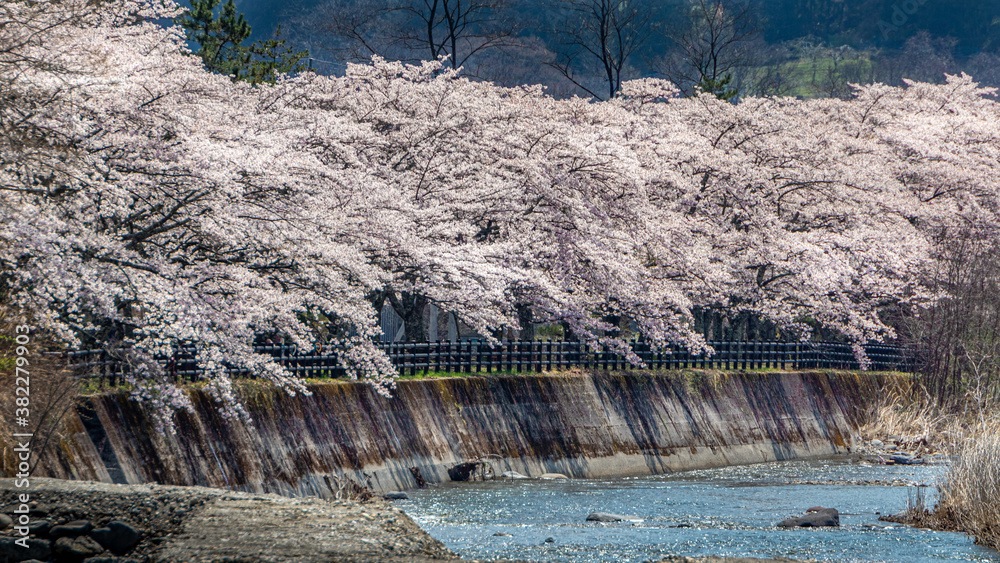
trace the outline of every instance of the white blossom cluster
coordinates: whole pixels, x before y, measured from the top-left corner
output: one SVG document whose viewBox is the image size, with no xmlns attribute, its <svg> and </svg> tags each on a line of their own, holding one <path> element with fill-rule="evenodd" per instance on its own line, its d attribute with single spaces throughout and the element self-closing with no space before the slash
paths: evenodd
<svg viewBox="0 0 1000 563">
<path fill-rule="evenodd" d="M 536 320 L 568 323 L 576 336 L 628 354 L 628 347 L 602 318 L 624 315 L 654 344 L 680 343 L 709 353 L 703 338 L 692 330 L 692 307 L 753 312 L 807 336 L 806 316 L 860 343 L 895 336 L 878 312 L 887 303 L 921 306 L 937 297 L 924 283 L 933 267 L 933 227 L 965 223 L 1000 225 L 1000 106 L 967 76 L 950 77 L 946 85 L 864 86 L 852 100 L 747 99 L 736 106 L 707 95 L 684 99 L 666 82 L 648 79 L 624 84 L 620 96 L 607 102 L 552 99 L 538 87 L 506 88 L 469 80 L 435 62 L 411 66 L 376 59 L 335 78 L 306 73 L 255 86 L 210 73 L 188 52 L 180 31 L 153 22 L 179 13 L 171 0 L 52 1 L 0 4 L 0 215 L 0 285 L 8 298 L 72 345 L 103 322 L 131 328 L 122 346 L 140 397 L 157 405 L 168 427 L 172 410 L 190 406 L 153 357 L 170 354 L 180 342 L 195 342 L 211 390 L 227 417 L 245 417 L 224 366 L 250 369 L 294 392 L 306 392 L 302 383 L 251 347 L 255 334 L 277 334 L 307 349 L 317 343 L 308 319 L 323 318 L 337 328 L 325 346 L 339 349 L 347 372 L 389 393 L 395 369 L 373 343 L 379 332 L 371 295 L 380 292 L 419 293 L 485 335 L 517 323 L 515 306 L 530 306 Z"/>
</svg>

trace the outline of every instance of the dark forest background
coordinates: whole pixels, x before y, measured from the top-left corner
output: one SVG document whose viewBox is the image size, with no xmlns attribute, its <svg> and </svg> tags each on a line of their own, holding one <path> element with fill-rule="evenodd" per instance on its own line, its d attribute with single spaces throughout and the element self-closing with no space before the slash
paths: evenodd
<svg viewBox="0 0 1000 563">
<path fill-rule="evenodd" d="M 985 85 L 1000 85 L 1000 1 L 878 0 L 463 0 L 234 0 L 252 28 L 251 41 L 271 39 L 278 30 L 293 48 L 309 52 L 308 66 L 321 73 L 342 74 L 347 62 L 364 62 L 374 54 L 392 59 L 414 61 L 449 56 L 451 63 L 462 66 L 466 75 L 507 85 L 542 84 L 555 96 L 580 95 L 607 98 L 621 81 L 641 77 L 670 78 L 688 94 L 699 88 L 727 97 L 758 95 L 789 95 L 803 98 L 850 95 L 850 83 L 881 82 L 900 85 L 904 79 L 941 82 L 945 73 L 967 72 Z"/>
</svg>

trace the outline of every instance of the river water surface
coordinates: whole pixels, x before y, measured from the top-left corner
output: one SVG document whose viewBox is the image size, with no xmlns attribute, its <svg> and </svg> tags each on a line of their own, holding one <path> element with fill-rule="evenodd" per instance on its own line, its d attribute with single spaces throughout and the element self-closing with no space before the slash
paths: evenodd
<svg viewBox="0 0 1000 563">
<path fill-rule="evenodd" d="M 410 493 L 410 499 L 397 504 L 431 534 L 464 558 L 575 562 L 639 562 L 671 555 L 769 557 L 780 556 L 836 562 L 898 562 L 977 561 L 1000 562 L 1000 553 L 977 546 L 964 534 L 915 529 L 878 522 L 878 514 L 898 513 L 907 507 L 907 498 L 917 487 L 860 484 L 865 481 L 895 482 L 934 485 L 947 468 L 943 465 L 880 466 L 829 460 L 783 462 L 693 471 L 638 478 L 540 481 L 536 480 L 499 481 L 480 483 L 451 483 Z M 839 509 L 841 528 L 777 529 L 773 524 L 817 505 Z M 602 524 L 584 521 L 588 513 L 600 511 L 634 516 L 642 522 Z M 933 486 L 925 489 L 928 507 L 935 501 Z M 823 482 L 831 484 L 804 484 L 795 482 Z"/>
</svg>

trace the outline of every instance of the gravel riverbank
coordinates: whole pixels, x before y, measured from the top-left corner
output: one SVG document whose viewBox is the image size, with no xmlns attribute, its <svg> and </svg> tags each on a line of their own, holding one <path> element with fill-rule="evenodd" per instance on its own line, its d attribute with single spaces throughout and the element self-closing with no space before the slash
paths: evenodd
<svg viewBox="0 0 1000 563">
<path fill-rule="evenodd" d="M 206 488 L 153 485 L 125 486 L 91 482 L 32 479 L 30 490 L 29 517 L 32 529 L 27 549 L 13 542 L 22 535 L 8 525 L 0 538 L 0 563 L 36 559 L 41 561 L 107 563 L 227 562 L 231 563 L 328 562 L 362 563 L 367 562 L 432 563 L 459 558 L 422 530 L 405 513 L 380 500 L 364 503 L 241 493 Z M 2 514 L 19 518 L 17 496 L 25 489 L 16 489 L 11 478 L 0 480 L 3 497 Z M 133 546 L 110 543 L 108 530 L 128 537 L 128 528 L 137 534 Z"/>
</svg>

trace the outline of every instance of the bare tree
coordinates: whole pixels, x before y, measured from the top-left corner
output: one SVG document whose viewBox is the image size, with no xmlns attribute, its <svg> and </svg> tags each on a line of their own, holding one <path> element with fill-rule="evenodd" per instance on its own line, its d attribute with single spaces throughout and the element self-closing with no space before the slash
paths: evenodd
<svg viewBox="0 0 1000 563">
<path fill-rule="evenodd" d="M 821 79 L 813 84 L 814 90 L 826 97 L 846 99 L 854 95 L 855 90 L 853 85 L 857 84 L 874 83 L 879 70 L 879 66 L 872 62 L 872 57 L 877 54 L 866 50 L 860 51 L 845 45 L 835 49 L 829 49 L 825 62 Z"/>
<path fill-rule="evenodd" d="M 731 85 L 735 74 L 749 63 L 750 46 L 758 34 L 757 19 L 749 1 L 744 0 L 693 0 L 690 10 L 690 22 L 684 31 L 673 37 L 677 51 L 661 60 L 660 72 L 690 96 L 700 90 L 728 99 L 733 97 L 738 93 Z"/>
<path fill-rule="evenodd" d="M 648 39 L 651 27 L 652 11 L 645 3 L 626 0 L 556 0 L 564 13 L 560 26 L 554 30 L 559 38 L 557 58 L 549 64 L 579 88 L 596 98 L 603 98 L 595 91 L 599 89 L 579 74 L 584 68 L 597 66 L 603 81 L 607 81 L 607 98 L 613 97 L 621 87 L 623 76 L 627 76 L 630 60 Z"/>
<path fill-rule="evenodd" d="M 920 368 L 925 374 L 927 387 L 941 400 L 964 397 L 974 404 L 982 405 L 984 399 L 1000 397 L 1000 248 L 997 229 L 990 225 L 969 225 L 941 227 L 936 232 L 938 269 L 931 273 L 938 288 L 945 296 L 921 316 L 900 315 L 900 333 L 919 354 Z"/>
<path fill-rule="evenodd" d="M 453 68 L 464 66 L 485 52 L 515 45 L 517 29 L 508 15 L 508 0 L 396 0 L 387 2 L 376 0 L 332 0 L 318 8 L 319 18 L 313 12 L 308 19 L 300 18 L 296 25 L 299 36 L 326 35 L 335 43 L 327 50 L 341 61 L 364 62 L 376 55 L 389 59 L 411 61 L 446 58 Z"/>
<path fill-rule="evenodd" d="M 982 84 L 987 86 L 996 87 L 1000 86 L 1000 53 L 980 52 L 971 57 L 966 66 L 966 71 L 973 76 Z"/>
<path fill-rule="evenodd" d="M 770 45 L 761 38 L 757 37 L 747 49 L 748 56 L 746 66 L 735 76 L 732 87 L 743 96 L 789 96 L 794 94 L 798 84 L 795 77 L 796 63 L 786 44 Z"/>
</svg>

